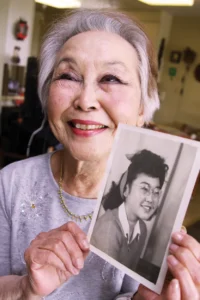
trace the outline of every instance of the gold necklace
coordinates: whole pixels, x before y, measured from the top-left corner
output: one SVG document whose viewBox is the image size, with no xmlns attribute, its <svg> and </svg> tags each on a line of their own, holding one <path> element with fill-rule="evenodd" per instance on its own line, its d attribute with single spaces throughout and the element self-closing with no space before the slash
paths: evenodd
<svg viewBox="0 0 200 300">
<path fill-rule="evenodd" d="M 93 212 L 90 213 L 86 215 L 77 215 L 71 212 L 68 208 L 64 201 L 62 191 L 63 174 L 63 165 L 61 160 L 61 164 L 60 179 L 58 184 L 59 186 L 58 194 L 59 194 L 60 203 L 63 209 L 66 213 L 72 220 L 79 221 L 81 222 L 83 220 L 87 221 L 89 218 L 91 221 L 93 213 Z"/>
</svg>

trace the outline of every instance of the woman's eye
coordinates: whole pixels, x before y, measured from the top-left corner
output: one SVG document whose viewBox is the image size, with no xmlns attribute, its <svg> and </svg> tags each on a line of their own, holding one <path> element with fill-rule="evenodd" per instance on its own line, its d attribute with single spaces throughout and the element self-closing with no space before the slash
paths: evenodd
<svg viewBox="0 0 200 300">
<path fill-rule="evenodd" d="M 101 82 L 110 83 L 122 83 L 120 79 L 117 77 L 113 75 L 105 75 L 101 80 Z"/>
<path fill-rule="evenodd" d="M 60 75 L 60 77 L 59 75 L 57 79 L 62 80 L 77 81 L 78 81 L 77 78 L 76 78 L 72 75 L 68 73 L 64 73 Z"/>
<path fill-rule="evenodd" d="M 157 197 L 160 193 L 160 190 L 155 190 L 154 193 Z"/>
<path fill-rule="evenodd" d="M 149 189 L 145 187 L 141 187 L 141 190 L 146 193 L 150 190 Z"/>
</svg>

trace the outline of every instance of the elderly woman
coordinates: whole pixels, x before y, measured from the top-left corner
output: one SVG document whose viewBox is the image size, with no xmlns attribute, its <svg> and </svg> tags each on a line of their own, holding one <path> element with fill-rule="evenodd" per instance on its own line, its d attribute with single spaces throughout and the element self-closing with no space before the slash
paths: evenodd
<svg viewBox="0 0 200 300">
<path fill-rule="evenodd" d="M 96 247 L 124 265 L 132 270 L 136 271 L 145 242 L 147 234 L 147 230 L 145 222 L 151 219 L 156 213 L 159 204 L 160 196 L 168 168 L 163 158 L 148 150 L 144 149 L 136 153 L 129 158 L 131 162 L 126 172 L 122 175 L 118 184 L 113 183 L 110 190 L 103 200 L 106 211 L 97 221 L 95 225 L 91 240 L 91 243 Z"/>
<path fill-rule="evenodd" d="M 89 252 L 89 246 L 86 235 L 95 206 L 100 184 L 119 122 L 136 126 L 140 126 L 149 121 L 159 104 L 156 83 L 156 67 L 152 47 L 145 33 L 137 23 L 118 13 L 91 11 L 80 11 L 58 22 L 48 34 L 42 48 L 39 81 L 39 95 L 48 116 L 50 125 L 55 136 L 64 146 L 63 150 L 29 159 L 9 165 L 1 171 L 0 204 L 0 220 L 1 224 L 0 237 L 0 299 L 24 299 L 28 300 L 53 299 L 87 300 L 92 299 L 107 300 L 124 298 L 123 294 L 136 299 L 174 299 L 198 299 L 200 295 L 200 245 L 193 238 L 182 232 L 174 234 L 171 254 L 168 258 L 169 268 L 175 278 L 160 297 L 143 287 L 134 295 L 139 285 L 124 274 L 95 255 Z"/>
</svg>

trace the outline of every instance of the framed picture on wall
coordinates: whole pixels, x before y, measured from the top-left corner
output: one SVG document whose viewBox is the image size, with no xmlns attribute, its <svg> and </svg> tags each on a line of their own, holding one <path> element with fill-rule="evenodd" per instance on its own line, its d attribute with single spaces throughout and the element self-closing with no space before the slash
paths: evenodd
<svg viewBox="0 0 200 300">
<path fill-rule="evenodd" d="M 110 156 L 96 207 L 89 231 L 89 237 L 92 251 L 139 282 L 156 292 L 161 293 L 167 269 L 166 260 L 170 243 L 171 235 L 174 231 L 180 230 L 199 170 L 200 162 L 200 143 L 162 133 L 120 124 L 116 136 L 112 152 Z"/>
<path fill-rule="evenodd" d="M 180 51 L 171 51 L 170 56 L 170 62 L 178 64 L 179 63 L 180 63 L 182 55 L 182 52 Z"/>
</svg>

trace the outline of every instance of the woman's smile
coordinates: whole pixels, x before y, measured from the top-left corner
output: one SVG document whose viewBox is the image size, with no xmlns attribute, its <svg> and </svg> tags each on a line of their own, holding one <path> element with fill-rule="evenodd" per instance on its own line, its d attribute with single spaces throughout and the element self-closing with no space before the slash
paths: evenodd
<svg viewBox="0 0 200 300">
<path fill-rule="evenodd" d="M 141 204 L 141 206 L 144 210 L 144 211 L 148 213 L 154 208 L 153 205 L 145 204 Z"/>
<path fill-rule="evenodd" d="M 97 134 L 101 133 L 108 128 L 108 127 L 100 123 L 89 120 L 73 119 L 67 122 L 67 123 L 71 129 L 74 134 L 79 136 L 86 137 L 91 137 Z"/>
</svg>

